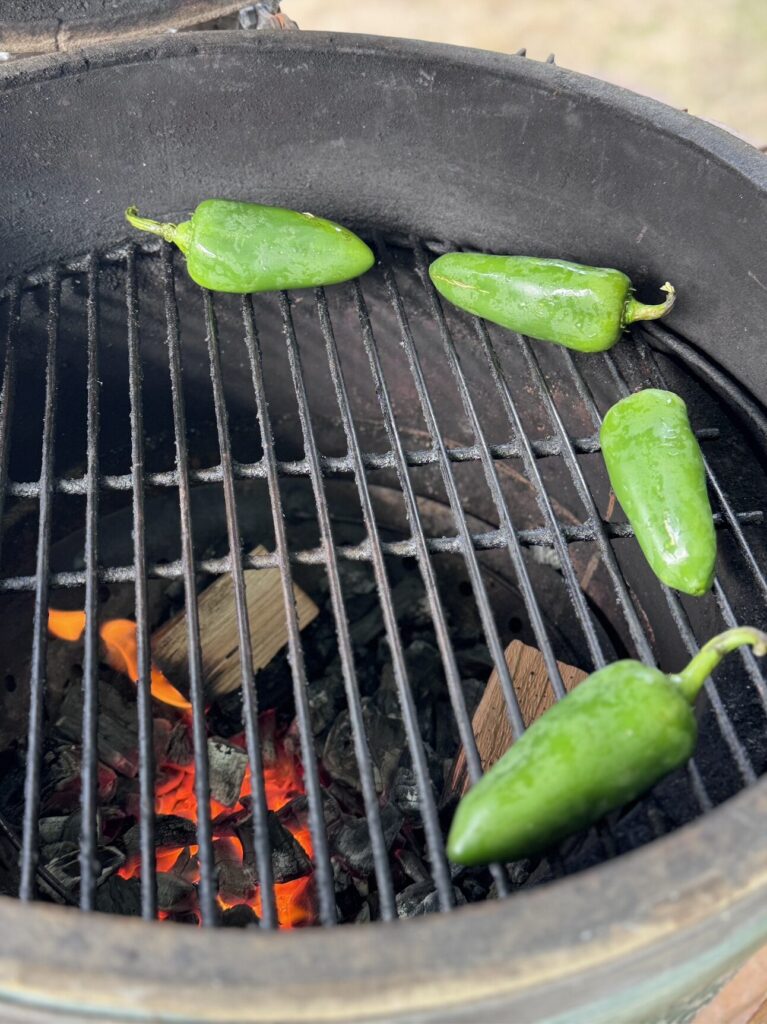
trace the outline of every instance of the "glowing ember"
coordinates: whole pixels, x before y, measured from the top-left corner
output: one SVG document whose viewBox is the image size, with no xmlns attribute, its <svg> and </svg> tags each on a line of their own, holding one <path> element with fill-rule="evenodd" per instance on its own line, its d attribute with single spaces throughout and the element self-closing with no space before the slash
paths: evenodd
<svg viewBox="0 0 767 1024">
<path fill-rule="evenodd" d="M 297 757 L 275 733 L 275 713 L 267 712 L 260 718 L 262 733 L 269 739 L 263 745 L 271 753 L 264 766 L 265 788 L 268 808 L 276 812 L 304 793 L 302 768 Z M 158 815 L 176 815 L 197 823 L 198 819 L 194 767 L 164 763 L 157 766 L 155 794 L 155 810 Z M 294 928 L 313 924 L 315 920 L 314 878 L 310 875 L 293 881 L 275 884 L 274 889 L 280 928 Z M 100 630 L 103 647 L 102 657 L 115 670 L 124 674 L 135 682 L 138 676 L 135 623 L 128 620 L 112 620 L 103 624 Z M 168 872 L 188 861 L 182 877 L 193 883 L 199 881 L 198 846 L 158 848 L 156 855 L 157 872 Z M 80 639 L 85 629 L 85 613 L 50 609 L 48 623 L 49 631 L 59 638 L 73 642 Z M 185 711 L 191 706 L 161 672 L 152 666 L 152 695 L 167 704 Z M 249 766 L 245 772 L 238 802 L 231 808 L 210 799 L 211 819 L 245 810 L 243 800 L 251 795 L 251 776 Z M 216 857 L 242 864 L 244 857 L 242 845 L 234 836 L 214 838 Z M 299 820 L 292 818 L 283 823 L 311 859 L 313 850 L 310 832 Z M 136 855 L 128 860 L 117 872 L 124 878 L 139 877 L 141 872 L 140 857 Z M 261 911 L 261 892 L 258 886 L 237 903 L 248 903 L 260 917 Z M 233 745 L 245 747 L 244 735 L 229 739 Z M 219 906 L 225 910 L 234 905 L 218 897 Z M 170 915 L 162 910 L 158 916 L 164 920 Z"/>
</svg>

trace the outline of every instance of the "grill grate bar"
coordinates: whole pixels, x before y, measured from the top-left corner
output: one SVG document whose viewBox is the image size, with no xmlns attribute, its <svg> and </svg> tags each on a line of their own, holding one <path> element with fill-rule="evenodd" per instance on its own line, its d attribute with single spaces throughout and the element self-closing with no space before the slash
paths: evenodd
<svg viewBox="0 0 767 1024">
<path fill-rule="evenodd" d="M 483 466 L 485 476 L 502 529 L 508 539 L 509 554 L 519 581 L 525 604 L 529 607 L 528 596 L 535 596 L 522 556 L 522 548 L 501 488 L 494 462 L 490 456 L 484 432 L 471 397 L 458 354 L 439 299 L 430 280 L 422 246 L 416 245 L 416 264 L 422 284 L 429 296 L 432 313 L 438 324 L 445 352 L 458 388 L 464 410 L 471 424 L 473 433 L 484 453 Z M 506 410 L 522 451 L 522 458 L 535 494 L 536 501 L 546 521 L 552 546 L 558 555 L 568 595 L 583 632 L 595 667 L 601 667 L 605 661 L 594 626 L 548 495 L 531 453 L 526 433 L 523 429 L 514 403 L 509 394 L 510 404 Z M 548 676 L 555 700 L 561 699 L 566 693 L 557 667 L 557 674 Z M 476 318 L 472 318 L 477 332 L 484 332 L 484 325 Z M 507 668 L 508 686 L 514 688 Z M 506 680 L 501 676 L 501 686 L 505 686 Z"/>
<path fill-rule="evenodd" d="M 87 379 L 86 388 L 87 414 L 87 488 L 85 527 L 85 620 L 82 682 L 83 694 L 81 793 L 80 878 L 80 908 L 87 911 L 94 909 L 96 888 L 96 853 L 98 841 L 98 729 L 99 697 L 98 693 L 99 643 L 98 627 L 99 621 L 98 566 L 99 452 L 98 303 L 98 259 L 92 253 L 87 276 L 86 314 L 87 318 Z"/>
<path fill-rule="evenodd" d="M 548 532 L 552 545 L 558 556 L 568 595 L 584 635 L 595 668 L 600 668 L 606 663 L 604 655 L 560 525 L 557 520 L 548 494 L 537 466 L 530 442 L 483 321 L 476 317 L 471 317 L 475 332 L 484 352 L 523 460 L 528 478 L 533 488 L 538 506 L 548 524 Z M 464 408 L 471 421 L 475 436 L 482 437 L 482 431 L 440 301 L 429 278 L 422 246 L 416 246 L 416 259 L 422 283 L 429 293 L 433 313 L 438 324 L 450 365 L 458 386 Z M 517 539 L 517 549 L 519 532 L 514 529 L 506 502 L 503 497 L 492 460 L 485 459 L 485 474 L 503 527 L 509 536 Z M 567 448 L 561 432 L 558 439 L 561 454 Z M 554 695 L 559 700 L 564 694 L 564 687 L 560 693 L 552 679 Z M 512 560 L 522 556 L 518 550 L 512 554 Z M 525 353 L 529 363 L 531 358 L 525 346 Z"/>
<path fill-rule="evenodd" d="M 151 687 L 151 655 L 148 631 L 148 608 L 145 548 L 143 416 L 138 299 L 134 248 L 130 247 L 126 257 L 126 282 L 128 377 L 130 408 L 132 499 L 134 558 L 134 585 L 138 678 L 136 682 L 139 743 L 139 777 L 141 884 L 141 909 L 144 919 L 155 919 L 157 910 L 155 845 L 154 788 L 155 768 Z"/>
<path fill-rule="evenodd" d="M 179 483 L 179 504 L 182 557 L 181 561 L 185 600 L 184 604 L 187 633 L 189 688 L 192 706 L 196 784 L 202 768 L 203 780 L 195 791 L 198 815 L 198 850 L 201 890 L 200 907 L 203 925 L 210 925 L 215 915 L 213 885 L 213 858 L 207 754 L 207 742 L 203 740 L 205 751 L 199 749 L 200 737 L 205 735 L 204 721 L 200 729 L 198 709 L 204 707 L 204 685 L 202 672 L 199 615 L 196 590 L 188 464 L 186 414 L 183 395 L 179 316 L 176 298 L 174 274 L 170 247 L 165 243 L 162 248 L 162 260 L 166 330 L 174 430 L 176 464 Z"/>
<path fill-rule="evenodd" d="M 336 457 L 318 453 L 319 463 L 325 477 L 334 474 L 350 474 L 354 472 L 354 462 L 351 456 Z M 234 479 L 266 479 L 267 469 L 263 459 L 252 463 L 241 463 L 232 459 L 232 472 Z M 556 438 L 537 440 L 528 439 L 527 444 L 536 460 L 564 454 L 560 441 Z M 88 476 L 56 478 L 53 485 L 54 492 L 69 495 L 88 494 Z M 521 445 L 516 442 L 487 443 L 491 458 L 499 461 L 525 457 Z M 388 451 L 383 453 L 361 452 L 361 461 L 365 469 L 372 470 L 395 468 L 395 452 Z M 479 445 L 459 447 L 444 447 L 449 462 L 461 463 L 482 461 L 482 453 Z M 275 461 L 277 476 L 294 477 L 309 477 L 310 469 L 306 459 Z M 223 479 L 223 468 L 219 465 L 187 471 L 190 484 L 221 483 Z M 179 484 L 178 470 L 145 473 L 145 485 L 160 488 L 177 488 Z M 132 484 L 131 473 L 123 474 L 106 474 L 100 477 L 99 486 L 104 491 L 130 491 Z M 439 454 L 432 449 L 403 451 L 406 465 L 416 467 L 439 463 Z M 9 496 L 34 499 L 39 493 L 39 481 L 8 481 L 6 492 Z M 571 440 L 570 444 L 577 454 L 591 454 L 600 452 L 598 436 L 593 436 Z M 695 432 L 698 439 L 704 441 L 715 440 L 719 435 L 718 428 L 703 428 Z"/>
<path fill-rule="evenodd" d="M 256 326 L 251 296 L 243 296 L 242 303 L 245 337 L 263 446 L 276 546 L 276 556 L 281 578 L 288 636 L 288 656 L 290 665 L 304 776 L 318 896 L 320 922 L 325 926 L 332 926 L 336 920 L 334 877 L 329 853 L 321 789 L 316 755 L 311 731 L 307 676 L 294 597 L 287 538 L 277 472 L 274 439 L 265 392 L 260 338 Z"/>
<path fill-rule="evenodd" d="M 593 496 L 566 432 L 563 422 L 552 396 L 533 348 L 527 340 L 521 338 L 520 342 L 540 395 L 562 441 L 565 461 L 574 485 L 586 511 L 587 523 L 592 526 L 594 536 L 603 564 L 608 575 L 637 653 L 642 660 L 650 664 L 655 664 L 655 659 L 650 642 L 637 614 L 608 538 L 633 535 L 633 531 L 628 524 L 617 525 L 604 522 L 600 515 Z M 586 405 L 595 417 L 595 424 L 600 422 L 593 399 L 572 355 L 567 349 L 562 349 L 564 361 L 580 395 L 588 394 L 589 398 Z"/>
<path fill-rule="evenodd" d="M 468 535 L 476 551 L 503 549 L 508 543 L 505 531 L 496 529 Z M 183 564 L 180 559 L 169 562 L 148 562 L 146 566 L 149 579 L 183 579 Z M 105 583 L 132 582 L 135 578 L 135 566 L 99 567 L 97 581 Z M 461 554 L 462 538 L 455 536 L 425 538 L 426 549 L 433 553 Z M 84 585 L 87 578 L 85 570 L 55 572 L 49 576 L 53 588 L 72 588 Z M 201 559 L 194 562 L 195 571 L 210 575 L 222 575 L 231 572 L 230 557 Z M 517 536 L 523 547 L 552 547 L 547 527 L 518 531 Z M 561 531 L 568 542 L 591 541 L 597 539 L 597 532 L 589 523 L 581 525 L 560 524 Z M 413 539 L 381 542 L 383 554 L 399 557 L 414 557 L 417 553 L 417 541 Z M 368 541 L 353 545 L 336 545 L 336 553 L 340 558 L 351 561 L 371 561 L 371 554 Z M 318 565 L 324 564 L 323 548 L 317 547 L 289 552 L 288 561 L 295 564 Z M 0 592 L 34 591 L 35 575 L 0 578 Z M 245 569 L 279 568 L 281 564 L 276 554 L 242 556 L 242 564 Z M 607 539 L 627 539 L 634 535 L 630 525 L 622 523 L 603 523 Z M 761 525 L 764 521 L 764 514 L 760 509 L 736 514 L 741 525 Z M 726 529 L 727 525 L 720 513 L 714 513 L 714 525 L 719 530 Z"/>
<path fill-rule="evenodd" d="M 317 449 L 310 421 L 306 394 L 302 383 L 300 388 L 296 385 L 306 449 L 312 466 L 312 479 L 321 533 L 327 556 L 328 578 L 336 623 L 356 760 L 358 765 L 380 899 L 380 915 L 383 920 L 393 920 L 397 915 L 393 885 L 373 774 L 372 762 L 366 736 L 360 694 L 354 666 L 348 622 L 343 605 L 343 597 L 327 502 L 322 485 L 322 472 L 316 457 Z M 355 464 L 355 480 L 360 500 L 396 683 L 401 702 L 410 689 L 402 645 L 394 611 L 390 586 L 384 563 L 357 436 L 351 416 L 349 402 L 324 291 L 315 291 L 315 302 L 348 448 Z M 300 376 L 300 363 L 291 322 L 289 332 L 289 344 L 294 353 L 296 371 Z M 288 300 L 283 298 L 283 314 L 290 319 Z M 428 778 L 418 783 L 429 785 Z"/>
<path fill-rule="evenodd" d="M 400 293 L 385 244 L 382 240 L 379 246 L 384 257 L 384 277 L 389 297 L 398 325 L 425 422 L 435 448 L 441 454 L 440 471 L 453 514 L 487 643 L 506 698 L 507 708 L 515 737 L 524 732 L 524 725 L 484 583 L 481 575 L 453 473 L 444 451 L 444 445 Z M 532 628 L 545 663 L 554 692 L 558 696 L 563 696 L 565 691 L 555 656 L 514 530 L 507 537 L 509 552 Z"/>
<path fill-rule="evenodd" d="M 36 559 L 36 584 L 34 592 L 33 636 L 30 669 L 30 686 L 22 835 L 21 870 L 19 897 L 26 901 L 33 899 L 36 892 L 36 872 L 39 856 L 39 819 L 42 758 L 42 731 L 44 699 L 47 681 L 46 663 L 47 655 L 47 613 L 52 503 L 51 489 L 54 451 L 57 376 L 56 367 L 61 285 L 58 277 L 51 277 L 48 286 L 47 348 L 40 484 L 38 537 Z"/>
<path fill-rule="evenodd" d="M 224 469 L 223 482 L 227 530 L 230 554 L 230 570 L 234 593 L 238 631 L 240 672 L 242 680 L 243 716 L 249 765 L 251 772 L 254 840 L 263 904 L 263 927 L 274 928 L 277 922 L 268 822 L 268 812 L 258 714 L 258 701 L 256 689 L 249 619 L 241 554 L 242 544 L 237 514 L 234 480 L 231 470 L 231 445 L 227 410 L 225 400 L 217 324 L 211 292 L 203 290 L 209 360 L 221 463 Z M 195 705 L 195 754 L 206 745 L 205 712 L 202 691 Z M 205 800 L 209 808 L 209 793 L 206 752 L 205 761 Z M 196 783 L 200 786 L 198 805 L 203 797 L 198 767 Z M 209 883 L 213 886 L 212 863 Z M 199 739 L 196 733 L 199 719 Z"/>
<path fill-rule="evenodd" d="M 720 697 L 713 678 L 709 677 L 703 685 L 716 718 L 718 726 L 746 785 L 752 784 L 756 779 L 756 774 L 747 751 L 739 739 L 726 709 Z M 690 655 L 696 654 L 699 648 L 690 624 L 689 617 L 677 593 L 661 582 L 660 585 L 679 633 Z M 628 384 L 611 353 L 605 351 L 604 355 L 622 398 L 631 393 Z M 721 585 L 717 592 L 723 597 L 732 618 L 734 617 Z M 741 657 L 748 671 L 749 667 L 748 658 L 741 649 Z M 656 367 L 656 375 L 663 384 L 659 368 Z"/>
<path fill-rule="evenodd" d="M 356 757 L 358 763 L 366 812 L 372 818 L 368 824 L 378 883 L 390 890 L 382 896 L 387 902 L 387 914 L 393 918 L 396 914 L 385 843 L 373 778 L 372 764 L 365 734 L 349 626 L 344 604 L 327 501 L 322 484 L 321 470 L 316 459 L 317 447 L 310 415 L 301 362 L 288 297 L 281 292 L 280 304 L 290 366 L 307 457 L 312 469 L 312 482 L 334 616 L 343 676 L 349 709 Z M 452 891 L 444 857 L 440 858 L 441 842 L 436 806 L 432 798 L 427 764 L 418 728 L 416 709 L 409 688 L 400 688 L 401 679 L 397 678 L 404 725 L 418 783 L 427 841 L 442 909 L 448 908 L 452 900 Z M 383 587 L 388 591 L 388 582 L 384 577 Z M 402 651 L 397 638 L 396 645 Z"/>
<path fill-rule="evenodd" d="M 447 682 L 450 699 L 466 758 L 469 779 L 474 784 L 482 775 L 482 766 L 461 683 L 461 678 L 451 640 L 444 607 L 440 594 L 412 482 L 407 472 L 402 445 L 397 429 L 388 386 L 384 374 L 368 311 L 360 285 L 355 280 L 351 287 L 353 300 L 359 320 L 362 337 L 389 442 L 397 456 L 396 470 L 406 505 L 407 515 L 414 537 L 414 554 L 417 558 Z M 490 865 L 499 896 L 506 896 L 510 893 L 504 869 L 498 865 Z"/>
</svg>

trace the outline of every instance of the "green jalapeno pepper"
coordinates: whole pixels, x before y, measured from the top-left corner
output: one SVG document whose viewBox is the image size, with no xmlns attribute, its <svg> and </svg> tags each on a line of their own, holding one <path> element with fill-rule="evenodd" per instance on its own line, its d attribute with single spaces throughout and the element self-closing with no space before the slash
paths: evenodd
<svg viewBox="0 0 767 1024">
<path fill-rule="evenodd" d="M 736 627 L 710 640 L 681 673 L 672 676 L 633 660 L 621 660 L 592 674 L 563 699 L 543 714 L 461 800 L 454 816 L 447 843 L 448 857 L 467 866 L 514 860 L 537 854 L 570 834 L 592 824 L 608 812 L 638 797 L 665 775 L 686 762 L 696 746 L 697 728 L 692 704 L 709 674 L 728 652 L 748 643 L 757 655 L 767 654 L 767 634 L 750 627 Z"/>
<path fill-rule="evenodd" d="M 507 256 L 465 253 L 447 253 L 429 265 L 430 277 L 438 291 L 453 304 L 471 313 L 535 339 L 553 342 L 583 352 L 603 351 L 612 347 L 629 324 L 636 321 L 660 318 L 672 308 L 675 296 L 674 288 L 667 282 L 661 290 L 668 293 L 665 301 L 657 305 L 646 305 L 633 298 L 631 280 L 619 270 L 590 267 L 562 260 L 520 256 Z"/>
<path fill-rule="evenodd" d="M 324 286 L 344 281 L 366 272 L 374 263 L 374 255 L 368 246 L 347 228 L 308 213 L 243 202 L 214 199 L 201 202 L 188 221 L 178 224 L 162 223 L 139 216 L 135 206 L 126 210 L 126 218 L 132 226 L 158 235 L 177 246 L 186 255 L 188 272 L 193 280 L 204 288 L 225 292 L 243 293 Z"/>
<path fill-rule="evenodd" d="M 698 442 L 690 426 L 685 403 L 678 395 L 665 390 L 646 389 L 621 400 L 607 412 L 600 431 L 601 446 L 611 484 L 650 566 L 658 578 L 669 586 L 693 596 L 700 596 L 710 588 L 713 581 L 717 542 L 707 489 L 704 463 Z"/>
</svg>

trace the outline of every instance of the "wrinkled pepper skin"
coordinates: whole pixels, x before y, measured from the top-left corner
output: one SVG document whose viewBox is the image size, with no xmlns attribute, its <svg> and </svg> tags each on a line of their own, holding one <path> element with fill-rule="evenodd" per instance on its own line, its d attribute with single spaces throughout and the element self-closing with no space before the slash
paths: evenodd
<svg viewBox="0 0 767 1024">
<path fill-rule="evenodd" d="M 597 352 L 611 348 L 620 338 L 627 325 L 637 320 L 660 318 L 672 308 L 675 294 L 671 284 L 664 284 L 662 289 L 668 293 L 665 302 L 654 306 L 644 305 L 633 298 L 631 280 L 619 270 L 590 267 L 562 260 L 520 256 L 507 256 L 466 253 L 447 253 L 429 265 L 430 277 L 438 291 L 453 304 L 473 314 L 534 339 L 552 342 L 581 352 Z"/>
<path fill-rule="evenodd" d="M 611 408 L 605 416 L 600 433 L 602 451 L 612 487 L 632 527 L 647 561 L 658 578 L 670 587 L 694 596 L 700 596 L 709 590 L 713 581 L 717 545 L 702 456 L 698 442 L 690 426 L 686 405 L 678 395 L 665 390 L 647 389 L 624 398 Z"/>
<path fill-rule="evenodd" d="M 216 292 L 245 293 L 314 287 L 334 284 L 356 277 L 368 270 L 374 262 L 374 255 L 368 246 L 347 228 L 311 214 L 245 202 L 214 199 L 201 202 L 188 221 L 178 224 L 160 223 L 139 216 L 134 207 L 126 211 L 126 218 L 136 228 L 154 233 L 177 245 L 186 256 L 189 275 L 198 285 Z"/>
<path fill-rule="evenodd" d="M 562 700 L 544 713 L 462 799 L 454 816 L 447 843 L 447 854 L 452 861 L 472 866 L 531 857 L 641 795 L 667 773 L 684 764 L 694 751 L 698 731 L 692 705 L 707 676 L 727 652 L 748 642 L 757 654 L 767 654 L 767 635 L 749 627 L 738 627 L 710 640 L 680 674 L 671 676 L 632 660 L 619 661 L 592 674 Z"/>
</svg>

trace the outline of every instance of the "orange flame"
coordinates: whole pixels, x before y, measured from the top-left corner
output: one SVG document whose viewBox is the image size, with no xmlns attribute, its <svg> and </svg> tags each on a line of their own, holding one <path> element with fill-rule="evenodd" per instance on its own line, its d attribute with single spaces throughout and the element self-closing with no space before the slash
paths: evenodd
<svg viewBox="0 0 767 1024">
<path fill-rule="evenodd" d="M 138 681 L 137 634 L 136 623 L 129 620 L 116 619 L 105 622 L 99 633 L 106 647 L 105 660 L 113 669 L 126 675 L 134 682 Z M 159 669 L 151 665 L 151 693 L 157 699 L 172 706 L 187 710 L 191 709 L 191 704 L 170 682 Z"/>
<path fill-rule="evenodd" d="M 114 619 L 102 624 L 100 635 L 104 645 L 104 659 L 111 668 L 126 675 L 136 684 L 139 676 L 137 650 L 137 623 L 124 619 Z M 85 629 L 86 617 L 84 612 L 74 611 L 62 611 L 50 608 L 48 615 L 48 629 L 54 636 L 73 642 L 80 639 Z M 151 666 L 151 693 L 157 699 L 176 708 L 191 710 L 191 705 L 156 666 Z"/>
<path fill-rule="evenodd" d="M 298 757 L 283 741 L 275 736 L 275 714 L 267 711 L 261 718 L 265 749 L 271 753 L 264 763 L 265 788 L 268 808 L 276 812 L 304 793 L 302 769 Z M 196 823 L 198 819 L 194 765 L 183 766 L 167 763 L 159 765 L 155 789 L 155 812 L 160 815 L 178 815 Z M 288 882 L 275 884 L 274 890 L 280 928 L 293 928 L 313 924 L 315 919 L 314 877 L 310 875 Z M 136 623 L 119 619 L 105 622 L 99 631 L 104 645 L 103 658 L 113 669 L 126 675 L 135 683 L 138 677 Z M 49 632 L 62 639 L 74 642 L 82 637 L 86 623 L 85 612 L 60 611 L 50 608 L 48 620 Z M 192 861 L 183 876 L 192 883 L 199 881 L 199 869 L 196 859 L 198 846 L 159 848 L 156 855 L 157 872 L 172 871 L 183 853 Z M 156 667 L 151 668 L 151 692 L 155 698 L 178 709 L 189 710 L 191 705 Z M 252 794 L 250 766 L 245 771 L 238 802 L 232 807 L 227 807 L 210 798 L 210 813 L 213 820 L 224 814 L 235 814 L 246 809 L 242 801 Z M 240 864 L 244 858 L 243 846 L 235 837 L 226 836 L 213 839 L 217 855 Z M 310 830 L 297 819 L 290 819 L 284 824 L 311 859 L 314 853 Z M 140 856 L 134 855 L 117 872 L 124 878 L 139 877 L 141 872 Z M 262 912 L 261 889 L 257 886 L 253 894 L 238 901 L 248 903 L 260 917 Z M 244 737 L 239 735 L 228 742 L 244 747 Z M 219 896 L 218 902 L 222 910 L 234 906 Z M 162 910 L 158 916 L 164 920 L 170 914 Z"/>
<path fill-rule="evenodd" d="M 62 611 L 50 608 L 48 618 L 48 629 L 55 636 L 71 642 L 76 642 L 82 637 L 86 623 L 86 615 L 84 611 Z"/>
</svg>

